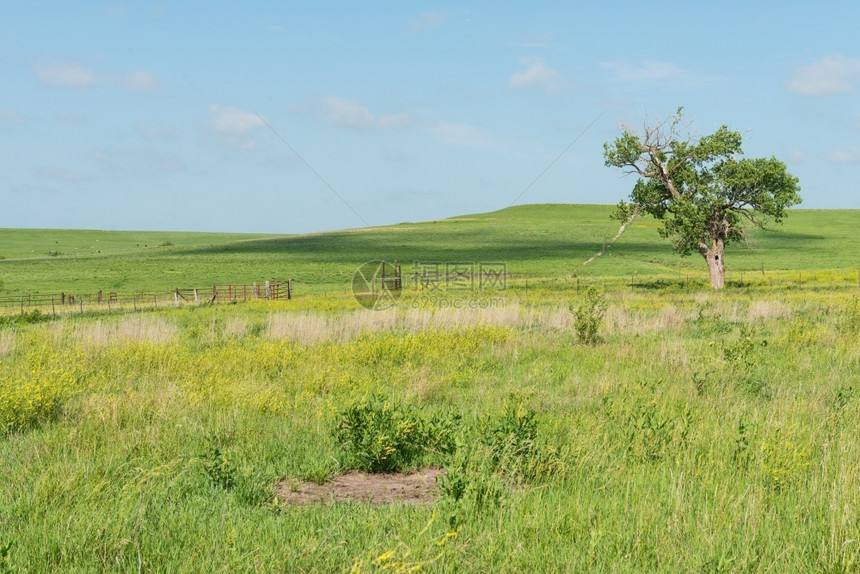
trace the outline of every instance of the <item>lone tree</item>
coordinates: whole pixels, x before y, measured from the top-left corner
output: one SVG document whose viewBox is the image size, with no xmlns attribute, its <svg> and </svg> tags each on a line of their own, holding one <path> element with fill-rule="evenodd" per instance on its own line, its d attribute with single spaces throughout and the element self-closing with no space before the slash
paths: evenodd
<svg viewBox="0 0 860 574">
<path fill-rule="evenodd" d="M 605 164 L 639 176 L 630 196 L 630 202 L 620 202 L 612 218 L 628 223 L 643 211 L 665 223 L 659 231 L 662 237 L 671 239 L 674 251 L 684 256 L 698 251 L 707 262 L 712 288 L 723 288 L 725 279 L 724 250 L 727 243 L 744 239 L 744 222 L 763 229 L 769 221 L 779 223 L 786 216 L 786 208 L 801 202 L 798 180 L 787 172 L 785 164 L 775 158 L 740 159 L 742 138 L 740 134 L 723 126 L 714 133 L 697 139 L 680 135 L 688 126 L 681 126 L 682 107 L 674 115 L 651 125 L 645 124 L 639 134 L 627 129 L 611 143 L 604 143 Z"/>
</svg>

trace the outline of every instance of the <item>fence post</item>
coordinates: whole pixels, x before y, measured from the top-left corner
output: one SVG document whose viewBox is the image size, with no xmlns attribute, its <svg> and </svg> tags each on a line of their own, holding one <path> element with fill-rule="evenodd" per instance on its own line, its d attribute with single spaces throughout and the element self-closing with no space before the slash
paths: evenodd
<svg viewBox="0 0 860 574">
<path fill-rule="evenodd" d="M 287 299 L 291 301 L 292 295 L 292 279 L 288 279 L 287 282 Z"/>
<path fill-rule="evenodd" d="M 194 300 L 195 304 L 199 304 L 198 291 L 195 287 L 193 290 Z"/>
<path fill-rule="evenodd" d="M 179 305 L 179 289 L 177 288 L 175 288 L 174 293 L 174 302 L 176 307 L 180 306 Z"/>
<path fill-rule="evenodd" d="M 265 283 L 265 287 L 266 299 L 269 300 L 271 299 L 271 286 L 270 281 L 267 280 Z"/>
</svg>

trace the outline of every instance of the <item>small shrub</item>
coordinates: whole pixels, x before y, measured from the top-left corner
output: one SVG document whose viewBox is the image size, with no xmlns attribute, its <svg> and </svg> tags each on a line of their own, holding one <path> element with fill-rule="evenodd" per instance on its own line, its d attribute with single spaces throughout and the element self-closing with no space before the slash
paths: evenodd
<svg viewBox="0 0 860 574">
<path fill-rule="evenodd" d="M 777 429 L 770 440 L 763 443 L 761 448 L 762 454 L 762 469 L 767 486 L 776 491 L 781 491 L 789 488 L 800 482 L 805 477 L 809 464 L 809 456 L 807 451 L 796 441 L 793 430 L 784 431 Z"/>
<path fill-rule="evenodd" d="M 842 309 L 837 320 L 837 328 L 840 333 L 845 334 L 855 334 L 860 333 L 860 299 L 854 297 L 851 302 Z"/>
<path fill-rule="evenodd" d="M 14 545 L 14 540 L 10 540 L 3 544 L 0 544 L 0 573 L 10 573 L 14 571 L 10 566 L 11 551 Z"/>
<path fill-rule="evenodd" d="M 589 345 L 594 345 L 600 342 L 598 331 L 603 320 L 607 307 L 606 297 L 594 286 L 590 286 L 586 291 L 582 301 L 576 307 L 571 303 L 570 310 L 574 315 L 574 326 L 580 342 Z"/>
<path fill-rule="evenodd" d="M 227 458 L 218 440 L 211 439 L 208 450 L 201 458 L 204 469 L 212 484 L 223 489 L 228 490 L 232 489 L 236 482 L 236 472 L 234 466 Z"/>
<path fill-rule="evenodd" d="M 618 446 L 626 456 L 634 461 L 649 463 L 662 461 L 668 457 L 679 459 L 686 448 L 695 422 L 691 405 L 682 403 L 668 404 L 659 400 L 659 395 L 656 390 L 664 383 L 661 379 L 649 381 L 641 381 L 642 394 L 637 393 L 631 397 L 607 396 L 602 400 L 607 419 L 611 422 L 606 427 L 608 434 L 607 438 L 610 443 Z"/>
<path fill-rule="evenodd" d="M 752 425 L 741 418 L 738 423 L 737 434 L 735 441 L 734 449 L 732 455 L 732 461 L 739 469 L 747 469 L 751 456 L 749 435 Z"/>
<path fill-rule="evenodd" d="M 763 355 L 759 350 L 768 347 L 768 339 L 758 339 L 756 333 L 746 326 L 742 326 L 738 339 L 734 341 L 727 341 L 722 343 L 722 353 L 724 361 L 729 368 L 729 374 L 737 387 L 751 396 L 766 400 L 772 399 L 772 390 L 766 381 L 755 375 L 755 367 L 761 362 Z"/>
<path fill-rule="evenodd" d="M 35 324 L 44 322 L 48 322 L 53 320 L 52 316 L 44 313 L 38 309 L 34 309 L 29 312 L 22 312 L 14 319 L 17 324 Z"/>
<path fill-rule="evenodd" d="M 673 450 L 677 451 L 686 443 L 692 424 L 692 416 L 689 406 L 680 414 L 667 413 L 658 407 L 656 400 L 648 402 L 641 401 L 635 405 L 630 415 L 627 430 L 627 453 L 634 459 L 645 462 L 661 460 Z"/>
<path fill-rule="evenodd" d="M 380 394 L 373 394 L 352 404 L 338 414 L 334 432 L 335 439 L 340 443 L 344 454 L 344 467 L 372 472 L 397 472 L 416 465 L 422 457 L 429 453 L 447 454 L 453 451 L 455 431 L 459 417 L 449 417 L 441 415 L 425 418 L 412 406 L 398 404 Z"/>
<path fill-rule="evenodd" d="M 57 349 L 48 341 L 39 337 L 28 339 L 28 345 L 22 356 L 8 367 L 4 367 L 0 382 L 0 434 L 19 432 L 59 418 L 68 400 L 82 391 L 80 363 L 68 364 L 74 360 L 74 353 L 65 349 Z"/>
<path fill-rule="evenodd" d="M 441 510 L 451 528 L 457 528 L 467 521 L 480 519 L 500 507 L 503 502 L 506 487 L 494 464 L 489 449 L 486 445 L 463 438 L 458 444 L 453 460 L 447 467 L 447 471 L 439 483 L 439 488 L 442 495 Z"/>
<path fill-rule="evenodd" d="M 522 397 L 512 394 L 506 400 L 501 415 L 487 418 L 481 421 L 477 441 L 470 432 L 459 437 L 453 460 L 447 466 L 447 471 L 440 483 L 443 501 L 442 507 L 452 528 L 457 528 L 465 521 L 479 519 L 501 506 L 511 482 L 528 483 L 562 475 L 564 469 L 560 451 L 552 445 L 548 445 L 539 438 L 536 413 L 526 405 Z"/>
<path fill-rule="evenodd" d="M 855 397 L 858 394 L 852 385 L 843 385 L 836 388 L 834 399 L 834 406 L 837 411 L 842 409 L 848 405 Z"/>
<path fill-rule="evenodd" d="M 735 327 L 735 323 L 731 321 L 724 319 L 720 313 L 715 313 L 708 310 L 708 308 L 702 307 L 698 311 L 694 324 L 697 332 L 702 336 L 713 335 L 724 335 L 730 333 Z"/>
<path fill-rule="evenodd" d="M 558 448 L 543 444 L 538 437 L 536 412 L 526 405 L 523 399 L 516 395 L 511 395 L 505 402 L 501 416 L 495 419 L 485 420 L 483 424 L 482 441 L 489 449 L 490 461 L 494 469 L 515 480 L 531 482 L 550 476 L 562 468 Z"/>
</svg>

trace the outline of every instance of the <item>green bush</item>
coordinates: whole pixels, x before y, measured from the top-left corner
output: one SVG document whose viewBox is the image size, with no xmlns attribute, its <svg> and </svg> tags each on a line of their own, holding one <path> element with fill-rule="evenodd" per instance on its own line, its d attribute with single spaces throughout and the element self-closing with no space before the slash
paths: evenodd
<svg viewBox="0 0 860 574">
<path fill-rule="evenodd" d="M 514 480 L 529 482 L 545 478 L 560 470 L 561 464 L 558 451 L 555 447 L 545 445 L 539 440 L 536 413 L 517 395 L 511 395 L 505 401 L 501 415 L 497 418 L 484 421 L 482 432 L 482 442 L 489 447 L 489 454 L 493 468 Z"/>
<path fill-rule="evenodd" d="M 335 439 L 340 443 L 343 454 L 342 466 L 370 472 L 394 472 L 417 466 L 420 460 L 427 454 L 450 454 L 454 449 L 455 430 L 460 417 L 439 415 L 425 417 L 415 408 L 409 405 L 401 405 L 380 394 L 373 394 L 349 405 L 338 414 L 334 431 Z"/>
<path fill-rule="evenodd" d="M 214 486 L 228 490 L 232 489 L 236 482 L 236 471 L 234 466 L 225 454 L 219 440 L 210 438 L 208 451 L 200 457 L 205 471 L 210 481 Z"/>
<path fill-rule="evenodd" d="M 860 299 L 854 297 L 851 302 L 842 309 L 837 320 L 837 327 L 840 333 L 852 335 L 860 333 Z"/>
<path fill-rule="evenodd" d="M 503 496 L 507 487 L 492 461 L 487 445 L 461 437 L 452 460 L 446 467 L 446 472 L 440 480 L 439 487 L 442 497 L 440 505 L 441 512 L 452 529 L 458 529 L 464 522 L 481 519 L 501 506 L 504 500 Z"/>
<path fill-rule="evenodd" d="M 483 419 L 480 423 L 477 437 L 472 433 L 464 433 L 459 437 L 455 453 L 440 484 L 442 496 L 442 511 L 451 527 L 458 528 L 463 522 L 480 519 L 503 505 L 511 483 L 531 483 L 565 475 L 560 451 L 539 438 L 536 414 L 518 394 L 512 394 L 505 401 L 501 414 Z"/>
<path fill-rule="evenodd" d="M 574 326 L 580 342 L 589 345 L 595 345 L 601 341 L 598 331 L 603 320 L 607 307 L 606 297 L 594 286 L 590 286 L 586 291 L 582 300 L 578 305 L 570 304 L 570 310 L 574 315 Z"/>
</svg>

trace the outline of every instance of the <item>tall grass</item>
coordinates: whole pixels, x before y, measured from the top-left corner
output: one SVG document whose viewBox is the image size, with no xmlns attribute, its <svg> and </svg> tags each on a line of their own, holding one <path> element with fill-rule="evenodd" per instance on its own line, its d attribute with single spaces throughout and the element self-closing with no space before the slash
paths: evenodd
<svg viewBox="0 0 860 574">
<path fill-rule="evenodd" d="M 771 298 L 730 291 L 725 293 L 610 291 L 599 345 L 579 345 L 566 300 L 511 301 L 508 307 L 483 311 L 394 310 L 385 312 L 294 310 L 260 304 L 60 319 L 50 323 L 4 326 L 0 332 L 0 427 L 0 570 L 37 572 L 148 571 L 374 571 L 419 568 L 424 571 L 765 572 L 853 572 L 860 566 L 860 441 L 860 354 L 856 298 L 851 292 L 783 292 Z M 434 412 L 459 413 L 464 434 L 511 416 L 509 398 L 515 393 L 534 413 L 542 447 L 559 453 L 554 471 L 537 480 L 508 481 L 509 473 L 494 474 L 462 444 L 445 464 L 462 469 L 473 494 L 420 507 L 356 504 L 286 507 L 273 497 L 277 481 L 326 477 L 342 471 L 334 430 L 339 411 L 378 391 L 431 417 Z"/>
<path fill-rule="evenodd" d="M 541 283 L 569 281 L 575 269 L 581 282 L 611 282 L 613 288 L 623 284 L 650 288 L 658 284 L 697 289 L 707 284 L 707 268 L 699 256 L 681 258 L 672 253 L 671 246 L 657 235 L 656 221 L 641 217 L 604 255 L 582 269 L 577 267 L 601 249 L 606 239 L 617 233 L 617 224 L 609 219 L 613 205 L 525 205 L 464 218 L 297 236 L 259 236 L 219 234 L 33 230 L 0 230 L 0 244 L 6 259 L 0 260 L 0 277 L 4 282 L 4 294 L 164 291 L 180 288 L 292 278 L 297 294 L 339 293 L 347 290 L 357 268 L 370 260 L 399 261 L 408 280 L 416 270 L 414 262 L 445 262 L 504 263 L 511 282 L 529 280 L 530 289 Z M 860 210 L 792 210 L 783 224 L 771 231 L 750 230 L 747 245 L 730 245 L 726 253 L 727 285 L 762 290 L 786 286 L 856 287 L 859 282 Z"/>
</svg>

